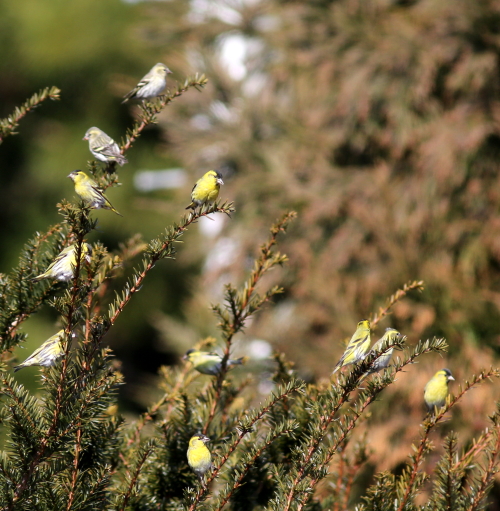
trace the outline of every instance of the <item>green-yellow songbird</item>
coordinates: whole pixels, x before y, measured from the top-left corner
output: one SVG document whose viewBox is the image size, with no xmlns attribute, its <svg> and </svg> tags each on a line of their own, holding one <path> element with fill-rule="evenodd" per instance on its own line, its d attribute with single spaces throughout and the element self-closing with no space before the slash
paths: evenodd
<svg viewBox="0 0 500 511">
<path fill-rule="evenodd" d="M 395 348 L 391 348 L 378 357 L 373 363 L 367 372 L 361 377 L 360 381 L 370 374 L 380 371 L 384 369 L 388 366 Z M 387 328 L 382 338 L 379 339 L 373 346 L 370 351 L 370 353 L 376 353 L 380 351 L 385 341 L 388 341 L 389 345 L 402 335 L 396 330 L 392 328 Z"/>
<path fill-rule="evenodd" d="M 205 444 L 210 440 L 206 435 L 198 434 L 192 437 L 189 442 L 189 446 L 187 452 L 187 457 L 188 463 L 191 468 L 196 474 L 201 482 L 203 481 L 203 475 L 212 467 L 211 454 Z"/>
<path fill-rule="evenodd" d="M 58 254 L 53 262 L 49 266 L 45 272 L 31 279 L 32 281 L 36 282 L 41 280 L 50 278 L 65 282 L 71 280 L 74 276 L 74 271 L 76 267 L 76 261 L 77 245 L 74 244 L 67 247 Z M 90 245 L 84 242 L 81 247 L 81 260 L 85 259 L 90 262 L 92 253 L 92 249 Z"/>
<path fill-rule="evenodd" d="M 197 181 L 192 190 L 191 197 L 192 202 L 184 209 L 195 209 L 204 205 L 204 204 L 213 202 L 218 198 L 220 186 L 224 184 L 221 174 L 213 170 L 209 170 Z"/>
<path fill-rule="evenodd" d="M 48 339 L 25 360 L 20 364 L 14 367 L 14 372 L 15 372 L 25 367 L 32 366 L 41 366 L 48 367 L 53 365 L 64 353 L 64 348 L 62 343 L 64 336 L 64 330 L 61 330 Z"/>
<path fill-rule="evenodd" d="M 121 216 L 122 216 L 112 205 L 105 195 L 99 188 L 96 182 L 81 170 L 75 170 L 67 176 L 72 179 L 75 185 L 75 190 L 78 195 L 90 208 L 99 209 L 107 209 L 112 211 Z"/>
<path fill-rule="evenodd" d="M 222 366 L 222 356 L 213 352 L 205 352 L 191 349 L 186 352 L 183 359 L 191 362 L 196 370 L 201 373 L 214 376 L 218 375 Z M 243 364 L 244 357 L 232 360 L 233 359 L 227 359 L 227 367 Z"/>
<path fill-rule="evenodd" d="M 364 359 L 370 347 L 370 322 L 367 320 L 363 320 L 358 323 L 357 328 L 350 340 L 343 355 L 335 367 L 332 374 L 342 367 L 351 364 L 356 363 Z"/>
<path fill-rule="evenodd" d="M 427 406 L 429 413 L 434 413 L 435 408 L 439 409 L 445 404 L 448 393 L 448 385 L 449 381 L 454 380 L 450 370 L 445 368 L 436 372 L 433 377 L 429 380 L 424 389 L 424 400 Z"/>
</svg>

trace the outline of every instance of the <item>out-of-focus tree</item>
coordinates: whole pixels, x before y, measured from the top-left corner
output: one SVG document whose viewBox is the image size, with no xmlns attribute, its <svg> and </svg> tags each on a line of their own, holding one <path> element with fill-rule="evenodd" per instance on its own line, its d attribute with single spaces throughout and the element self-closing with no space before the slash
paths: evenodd
<svg viewBox="0 0 500 511">
<path fill-rule="evenodd" d="M 278 216 L 283 207 L 291 207 L 300 213 L 285 242 L 291 266 L 284 295 L 277 307 L 253 323 L 245 339 L 264 338 L 286 352 L 306 370 L 327 375 L 343 350 L 340 340 L 353 331 L 354 325 L 395 288 L 412 279 L 423 279 L 428 284 L 423 293 L 399 302 L 389 323 L 407 335 L 412 343 L 428 335 L 444 335 L 450 342 L 449 360 L 430 359 L 400 378 L 401 392 L 392 394 L 390 399 L 408 403 L 408 412 L 418 424 L 415 405 L 422 398 L 419 391 L 436 369 L 448 364 L 459 374 L 492 363 L 498 349 L 500 243 L 498 157 L 500 151 L 499 122 L 499 36 L 500 4 L 496 1 L 470 1 L 361 2 L 357 0 L 228 2 L 193 2 L 193 13 L 177 30 L 195 67 L 211 78 L 207 94 L 187 98 L 161 121 L 170 147 L 195 178 L 209 168 L 221 169 L 227 182 L 221 194 L 235 200 L 237 210 L 230 234 L 208 244 L 200 238 L 198 257 L 204 257 L 210 245 L 203 280 L 195 286 L 194 296 L 185 306 L 186 315 L 202 332 L 207 316 L 198 307 L 220 282 L 235 279 L 266 218 Z M 384 428 L 378 450 L 389 467 L 402 459 L 396 443 L 397 436 L 416 435 L 404 415 L 392 418 L 389 436 Z M 494 391 L 486 386 L 465 408 L 459 424 L 473 419 L 476 408 L 493 406 Z M 379 420 L 387 428 L 388 406 L 381 406 Z M 155 8 L 168 12 L 171 2 L 155 4 Z M 173 343 L 172 329 L 165 331 L 167 343 Z"/>
</svg>

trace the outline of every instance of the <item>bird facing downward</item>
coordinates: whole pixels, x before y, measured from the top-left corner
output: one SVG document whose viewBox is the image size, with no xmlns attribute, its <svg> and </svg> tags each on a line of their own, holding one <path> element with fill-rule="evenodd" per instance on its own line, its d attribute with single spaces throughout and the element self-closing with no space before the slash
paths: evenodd
<svg viewBox="0 0 500 511">
<path fill-rule="evenodd" d="M 219 374 L 222 366 L 222 356 L 213 352 L 206 352 L 189 349 L 183 357 L 184 360 L 189 360 L 193 365 L 194 369 L 203 374 L 215 376 Z M 243 364 L 244 357 L 232 360 L 230 359 L 227 360 L 227 367 Z"/>
<path fill-rule="evenodd" d="M 72 179 L 75 185 L 75 191 L 82 200 L 86 203 L 88 207 L 96 209 L 107 209 L 114 212 L 120 216 L 122 216 L 112 205 L 107 198 L 99 188 L 96 182 L 81 170 L 75 170 L 66 177 Z"/>
<path fill-rule="evenodd" d="M 173 72 L 165 65 L 161 63 L 157 63 L 140 81 L 130 92 L 125 95 L 122 104 L 133 98 L 144 99 L 152 98 L 158 96 L 162 92 L 166 85 L 166 79 L 167 75 Z"/>
<path fill-rule="evenodd" d="M 339 369 L 344 366 L 358 362 L 364 359 L 370 347 L 370 322 L 367 320 L 361 320 L 358 324 L 355 332 L 349 342 L 344 353 L 334 369 L 333 374 Z"/>
<path fill-rule="evenodd" d="M 25 367 L 32 366 L 41 366 L 48 367 L 53 365 L 64 353 L 64 348 L 62 344 L 64 336 L 64 330 L 61 330 L 48 339 L 26 359 L 20 364 L 14 367 L 14 372 L 15 372 Z"/>
<path fill-rule="evenodd" d="M 378 372 L 388 367 L 390 361 L 394 350 L 394 348 L 391 348 L 379 356 L 373 363 L 367 372 L 361 377 L 360 382 L 367 376 L 376 372 Z M 387 328 L 382 338 L 381 338 L 375 343 L 369 353 L 376 353 L 380 351 L 385 341 L 388 341 L 389 345 L 402 335 L 396 330 L 392 328 Z"/>
<path fill-rule="evenodd" d="M 103 131 L 96 127 L 92 127 L 87 130 L 83 139 L 89 141 L 89 148 L 94 157 L 99 160 L 107 163 L 116 162 L 121 166 L 129 162 L 121 153 L 117 143 Z"/>
<path fill-rule="evenodd" d="M 192 190 L 191 197 L 192 202 L 184 209 L 195 209 L 202 206 L 207 203 L 212 203 L 218 198 L 220 186 L 224 184 L 221 174 L 213 170 L 209 170 L 197 181 Z"/>
<path fill-rule="evenodd" d="M 203 481 L 203 475 L 212 467 L 211 454 L 205 444 L 211 440 L 206 436 L 201 434 L 197 434 L 190 439 L 187 454 L 188 463 L 191 468 L 196 474 L 201 482 Z"/>
<path fill-rule="evenodd" d="M 76 265 L 77 245 L 74 244 L 67 247 L 60 252 L 49 266 L 45 272 L 31 279 L 34 283 L 44 279 L 52 278 L 63 282 L 67 282 L 74 277 L 74 272 Z M 81 262 L 84 259 L 90 262 L 92 254 L 92 249 L 90 245 L 84 242 L 81 246 Z"/>
<path fill-rule="evenodd" d="M 435 408 L 440 409 L 445 404 L 448 393 L 448 383 L 454 379 L 449 369 L 445 368 L 436 372 L 433 377 L 429 380 L 424 389 L 424 400 L 428 409 L 428 413 L 435 413 Z"/>
</svg>

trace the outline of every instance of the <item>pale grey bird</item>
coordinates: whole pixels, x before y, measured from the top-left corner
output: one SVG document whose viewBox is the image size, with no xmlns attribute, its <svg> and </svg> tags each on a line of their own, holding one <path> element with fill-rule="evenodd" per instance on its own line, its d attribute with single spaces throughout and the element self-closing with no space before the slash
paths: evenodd
<svg viewBox="0 0 500 511">
<path fill-rule="evenodd" d="M 116 162 L 121 166 L 122 166 L 129 161 L 121 154 L 118 144 L 108 135 L 97 127 L 92 127 L 87 130 L 83 139 L 89 141 L 89 148 L 94 157 L 99 160 L 107 163 L 110 162 Z"/>
<path fill-rule="evenodd" d="M 161 63 L 157 63 L 140 81 L 135 88 L 125 95 L 122 104 L 133 98 L 143 99 L 147 99 L 155 97 L 161 94 L 165 87 L 167 75 L 172 73 L 168 67 Z"/>
<path fill-rule="evenodd" d="M 378 372 L 388 367 L 390 361 L 394 350 L 394 348 L 391 348 L 379 356 L 373 363 L 369 370 L 361 377 L 360 382 L 367 376 L 376 372 Z M 385 341 L 392 343 L 401 335 L 398 331 L 392 328 L 387 328 L 382 338 L 381 338 L 374 344 L 369 353 L 377 353 L 381 350 L 383 345 Z"/>
</svg>

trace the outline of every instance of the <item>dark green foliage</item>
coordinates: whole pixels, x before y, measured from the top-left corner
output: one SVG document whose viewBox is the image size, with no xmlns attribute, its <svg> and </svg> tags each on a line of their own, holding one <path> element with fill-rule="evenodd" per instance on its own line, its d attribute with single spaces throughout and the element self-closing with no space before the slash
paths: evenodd
<svg viewBox="0 0 500 511">
<path fill-rule="evenodd" d="M 185 232 L 204 215 L 222 213 L 230 217 L 234 204 L 215 202 L 183 217 L 146 245 L 134 237 L 113 255 L 99 242 L 93 243 L 90 263 L 80 258 L 83 244 L 97 225 L 92 209 L 63 201 L 58 205 L 63 221 L 26 244 L 17 267 L 9 276 L 0 276 L 0 332 L 3 354 L 26 338 L 20 330 L 24 321 L 44 304 L 57 310 L 64 333 L 63 356 L 54 366 L 41 369 L 40 389 L 36 397 L 16 382 L 3 358 L 0 410 L 1 424 L 5 439 L 0 458 L 0 508 L 8 510 L 218 510 L 320 510 L 353 508 L 353 481 L 369 458 L 367 418 L 368 410 L 403 370 L 428 353 L 444 353 L 448 346 L 443 338 L 432 338 L 408 347 L 404 335 L 384 344 L 379 354 L 369 354 L 364 360 L 326 382 L 304 382 L 282 354 L 274 354 L 273 389 L 263 397 L 252 379 L 240 380 L 227 367 L 236 335 L 243 333 L 249 320 L 283 291 L 278 285 L 265 286 L 265 275 L 288 260 L 275 249 L 279 239 L 297 215 L 290 211 L 272 226 L 268 240 L 263 243 L 245 281 L 239 286 L 226 284 L 223 303 L 211 306 L 218 324 L 223 360 L 218 376 L 198 378 L 189 366 L 161 368 L 158 385 L 163 394 L 136 422 L 126 421 L 116 414 L 117 388 L 125 383 L 110 352 L 103 344 L 104 338 L 161 259 L 173 259 Z M 499 465 L 500 441 L 498 412 L 491 417 L 492 426 L 460 456 L 457 435 L 452 433 L 444 440 L 444 452 L 432 475 L 421 469 L 423 460 L 434 448 L 428 436 L 469 389 L 499 373 L 492 369 L 474 376 L 436 415 L 424 419 L 421 438 L 402 474 L 379 473 L 356 509 L 389 510 L 483 509 Z M 127 134 L 122 150 L 128 150 L 141 132 L 170 101 L 192 87 L 203 87 L 205 77 L 190 79 L 176 91 L 144 105 L 138 121 Z M 77 245 L 74 276 L 68 283 L 32 282 L 32 277 L 44 270 L 61 250 L 71 244 Z M 188 466 L 186 456 L 189 440 L 196 432 L 209 435 L 213 466 L 200 482 Z M 139 253 L 143 256 L 113 300 L 109 283 L 121 270 L 121 263 Z M 382 373 L 362 379 L 377 357 L 393 347 L 403 353 Z M 104 189 L 119 184 L 113 168 L 90 162 L 89 170 Z M 418 281 L 409 283 L 388 299 L 387 306 L 372 317 L 375 326 L 404 295 L 424 285 Z M 427 504 L 417 505 L 416 500 L 426 482 L 433 482 L 432 494 Z M 218 343 L 208 338 L 200 346 Z"/>
</svg>

